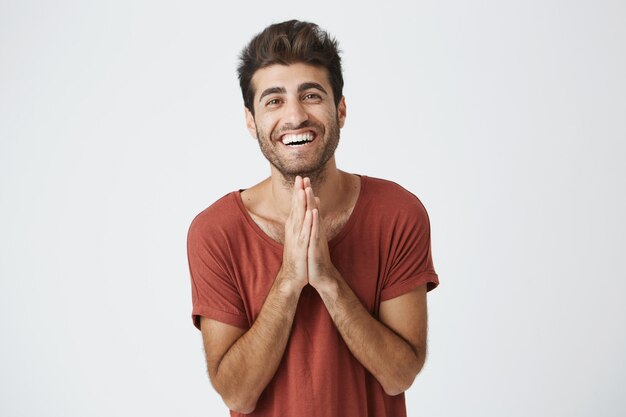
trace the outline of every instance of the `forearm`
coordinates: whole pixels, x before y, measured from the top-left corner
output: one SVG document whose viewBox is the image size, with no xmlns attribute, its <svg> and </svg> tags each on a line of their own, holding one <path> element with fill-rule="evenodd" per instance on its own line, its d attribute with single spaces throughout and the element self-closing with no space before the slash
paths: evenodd
<svg viewBox="0 0 626 417">
<path fill-rule="evenodd" d="M 376 319 L 368 312 L 343 278 L 337 273 L 337 278 L 316 287 L 343 339 L 356 359 L 376 378 L 388 395 L 396 395 L 405 391 L 409 387 L 424 364 L 425 352 L 418 352 L 405 340 L 380 321 Z"/>
<path fill-rule="evenodd" d="M 245 413 L 253 411 L 260 395 L 274 375 L 281 361 L 290 333 L 301 289 L 297 289 L 292 285 L 277 277 L 271 289 L 257 318 L 251 328 L 234 343 L 219 363 L 212 381 L 214 386 L 230 409 Z"/>
</svg>

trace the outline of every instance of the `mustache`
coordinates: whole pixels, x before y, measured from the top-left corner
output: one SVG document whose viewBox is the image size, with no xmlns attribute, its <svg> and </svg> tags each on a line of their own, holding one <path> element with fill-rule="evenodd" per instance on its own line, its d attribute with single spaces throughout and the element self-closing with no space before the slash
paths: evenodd
<svg viewBox="0 0 626 417">
<path fill-rule="evenodd" d="M 314 130 L 317 135 L 321 134 L 324 130 L 323 126 L 319 124 L 307 120 L 297 125 L 288 123 L 282 126 L 272 135 L 272 139 L 276 140 L 286 132 L 302 129 L 308 128 Z"/>
<path fill-rule="evenodd" d="M 279 129 L 279 134 L 282 134 L 287 131 L 300 130 L 298 129 L 310 128 L 315 127 L 315 128 L 319 127 L 318 125 L 313 123 L 308 120 L 306 120 L 298 125 L 288 124 L 286 124 Z"/>
</svg>

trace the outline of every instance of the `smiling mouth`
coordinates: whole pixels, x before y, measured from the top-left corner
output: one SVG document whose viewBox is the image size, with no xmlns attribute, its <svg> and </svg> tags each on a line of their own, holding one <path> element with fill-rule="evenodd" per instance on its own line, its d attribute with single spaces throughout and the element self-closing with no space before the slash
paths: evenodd
<svg viewBox="0 0 626 417">
<path fill-rule="evenodd" d="M 312 132 L 304 132 L 306 133 L 294 134 L 287 134 L 283 136 L 281 142 L 288 146 L 302 146 L 313 141 L 315 138 L 315 134 Z"/>
</svg>

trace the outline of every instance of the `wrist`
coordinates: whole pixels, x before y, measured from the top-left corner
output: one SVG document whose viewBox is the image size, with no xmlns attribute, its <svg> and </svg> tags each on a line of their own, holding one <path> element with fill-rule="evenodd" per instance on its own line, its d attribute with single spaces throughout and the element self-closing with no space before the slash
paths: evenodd
<svg viewBox="0 0 626 417">
<path fill-rule="evenodd" d="M 321 276 L 316 280 L 311 282 L 312 287 L 313 286 L 323 299 L 328 299 L 332 300 L 336 298 L 339 291 L 340 280 L 342 279 L 338 272 L 333 268 L 332 272 Z"/>
<path fill-rule="evenodd" d="M 303 288 L 306 284 L 306 281 L 302 282 L 293 278 L 292 276 L 285 274 L 282 268 L 275 280 L 275 285 L 276 289 L 282 296 L 286 298 L 294 296 L 298 299 Z"/>
</svg>

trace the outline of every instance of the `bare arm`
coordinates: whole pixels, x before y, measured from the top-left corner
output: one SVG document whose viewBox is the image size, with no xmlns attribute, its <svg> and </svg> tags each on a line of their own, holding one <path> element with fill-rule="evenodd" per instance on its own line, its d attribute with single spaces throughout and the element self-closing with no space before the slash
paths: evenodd
<svg viewBox="0 0 626 417">
<path fill-rule="evenodd" d="M 226 405 L 232 410 L 246 414 L 254 410 L 259 397 L 277 370 L 285 349 L 291 329 L 301 289 L 291 288 L 285 280 L 277 277 L 256 321 L 248 331 L 207 318 L 202 318 L 201 325 L 209 375 L 214 388 L 222 397 Z"/>
<path fill-rule="evenodd" d="M 380 321 L 371 316 L 342 277 L 338 276 L 334 283 L 318 287 L 318 291 L 342 337 L 355 357 L 379 382 L 388 395 L 397 395 L 409 388 L 425 362 L 426 344 L 426 290 L 424 285 L 408 293 L 380 304 Z"/>
<path fill-rule="evenodd" d="M 312 219 L 311 210 L 307 208 L 302 178 L 298 177 L 295 182 L 290 215 L 285 224 L 285 241 L 282 266 L 267 296 L 259 315 L 248 331 L 206 318 L 202 318 L 201 325 L 208 369 L 212 384 L 230 409 L 245 414 L 253 411 L 262 392 L 270 381 L 278 368 L 288 340 L 298 302 L 302 289 L 307 283 L 308 275 L 306 258 L 311 229 Z"/>
<path fill-rule="evenodd" d="M 318 210 L 314 209 L 311 235 L 308 254 L 309 282 L 318 291 L 338 330 L 354 356 L 378 381 L 388 395 L 397 395 L 408 389 L 425 362 L 427 323 L 426 290 L 425 285 L 399 297 L 381 303 L 380 312 L 380 321 L 371 316 L 343 278 L 332 264 L 327 243 Z M 311 189 L 307 188 L 307 200 L 314 198 Z M 318 208 L 320 199 L 315 198 Z"/>
</svg>

